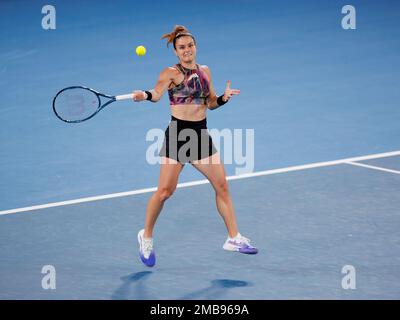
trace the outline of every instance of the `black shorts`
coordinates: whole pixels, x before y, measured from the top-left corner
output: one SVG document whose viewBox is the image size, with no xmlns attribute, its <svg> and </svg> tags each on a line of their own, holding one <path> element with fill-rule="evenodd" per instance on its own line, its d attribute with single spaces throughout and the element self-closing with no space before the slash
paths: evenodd
<svg viewBox="0 0 400 320">
<path fill-rule="evenodd" d="M 216 153 L 217 151 L 207 130 L 207 122 L 206 118 L 200 121 L 190 121 L 178 119 L 171 115 L 171 120 L 165 132 L 165 138 L 159 155 L 175 160 L 181 163 L 185 163 L 193 161 L 207 158 Z"/>
</svg>

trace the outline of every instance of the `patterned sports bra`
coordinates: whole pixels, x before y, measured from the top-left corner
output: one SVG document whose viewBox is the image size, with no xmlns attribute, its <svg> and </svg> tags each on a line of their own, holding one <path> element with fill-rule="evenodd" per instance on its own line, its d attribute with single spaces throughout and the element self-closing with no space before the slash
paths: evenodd
<svg viewBox="0 0 400 320">
<path fill-rule="evenodd" d="M 178 85 L 168 90 L 170 105 L 178 105 L 189 104 L 202 105 L 207 103 L 206 100 L 209 94 L 209 81 L 208 77 L 202 69 L 196 63 L 196 69 L 188 69 L 179 64 L 175 66 L 181 71 L 184 76 L 183 81 Z"/>
</svg>

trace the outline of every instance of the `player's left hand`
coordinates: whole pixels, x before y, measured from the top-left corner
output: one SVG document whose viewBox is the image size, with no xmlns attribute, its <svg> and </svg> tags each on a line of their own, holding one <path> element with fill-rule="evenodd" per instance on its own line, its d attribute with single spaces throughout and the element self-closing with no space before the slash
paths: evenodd
<svg viewBox="0 0 400 320">
<path fill-rule="evenodd" d="M 240 92 L 240 90 L 236 89 L 232 89 L 230 88 L 231 82 L 232 81 L 228 80 L 226 86 L 224 94 L 222 99 L 226 102 L 234 95 L 238 95 Z"/>
</svg>

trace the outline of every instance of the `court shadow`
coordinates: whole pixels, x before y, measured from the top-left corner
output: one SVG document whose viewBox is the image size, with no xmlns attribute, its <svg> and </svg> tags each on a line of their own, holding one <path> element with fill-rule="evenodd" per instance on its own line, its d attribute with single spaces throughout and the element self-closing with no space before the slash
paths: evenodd
<svg viewBox="0 0 400 320">
<path fill-rule="evenodd" d="M 125 276 L 121 277 L 122 283 L 114 292 L 111 297 L 112 300 L 126 300 L 130 299 L 141 300 L 147 299 L 148 295 L 147 296 L 146 288 L 144 284 L 145 280 L 152 274 L 152 271 L 142 271 Z"/>
<path fill-rule="evenodd" d="M 180 299 L 184 300 L 205 299 L 205 300 L 210 299 L 217 299 L 222 297 L 229 290 L 235 288 L 241 287 L 245 287 L 250 285 L 248 282 L 240 280 L 222 279 L 212 280 L 210 286 L 193 292 L 186 295 L 180 298 Z"/>
</svg>

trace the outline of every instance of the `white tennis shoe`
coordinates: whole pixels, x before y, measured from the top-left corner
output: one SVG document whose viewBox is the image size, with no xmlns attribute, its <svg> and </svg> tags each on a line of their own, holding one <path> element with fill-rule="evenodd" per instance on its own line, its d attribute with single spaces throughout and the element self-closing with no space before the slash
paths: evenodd
<svg viewBox="0 0 400 320">
<path fill-rule="evenodd" d="M 239 233 L 236 237 L 232 238 L 228 237 L 223 246 L 223 249 L 229 251 L 235 251 L 246 254 L 256 254 L 258 253 L 258 249 L 250 244 L 250 240 Z"/>
<path fill-rule="evenodd" d="M 154 266 L 156 261 L 155 252 L 153 248 L 153 239 L 148 239 L 144 238 L 144 229 L 143 229 L 139 231 L 138 235 L 139 251 L 139 255 L 141 260 L 145 265 L 149 267 L 153 267 Z"/>
</svg>

